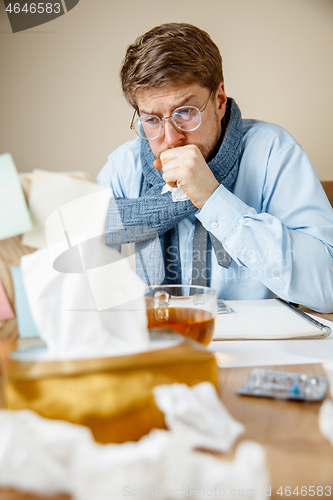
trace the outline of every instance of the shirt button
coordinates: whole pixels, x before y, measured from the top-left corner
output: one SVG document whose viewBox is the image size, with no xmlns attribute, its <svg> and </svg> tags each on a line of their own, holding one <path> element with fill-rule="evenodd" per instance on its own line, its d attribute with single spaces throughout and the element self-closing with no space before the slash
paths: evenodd
<svg viewBox="0 0 333 500">
<path fill-rule="evenodd" d="M 211 227 L 214 229 L 218 227 L 218 222 L 215 221 L 211 223 Z"/>
</svg>

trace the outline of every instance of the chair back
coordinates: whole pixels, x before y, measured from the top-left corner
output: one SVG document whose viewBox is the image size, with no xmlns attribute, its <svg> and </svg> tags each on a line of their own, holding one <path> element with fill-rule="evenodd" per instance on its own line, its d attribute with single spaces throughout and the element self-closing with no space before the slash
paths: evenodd
<svg viewBox="0 0 333 500">
<path fill-rule="evenodd" d="M 333 208 L 333 181 L 321 181 L 321 183 L 330 202 Z"/>
</svg>

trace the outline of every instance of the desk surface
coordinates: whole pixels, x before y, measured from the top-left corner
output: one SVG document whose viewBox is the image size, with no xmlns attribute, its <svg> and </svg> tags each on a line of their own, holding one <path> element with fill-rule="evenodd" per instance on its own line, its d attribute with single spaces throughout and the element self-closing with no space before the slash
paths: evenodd
<svg viewBox="0 0 333 500">
<path fill-rule="evenodd" d="M 279 401 L 262 398 L 239 396 L 235 393 L 246 382 L 253 368 L 220 368 L 220 393 L 223 402 L 234 418 L 245 425 L 246 430 L 239 440 L 248 439 L 254 440 L 264 445 L 267 455 L 267 463 L 271 476 L 272 498 L 279 499 L 286 497 L 276 494 L 280 487 L 290 486 L 293 492 L 297 485 L 300 492 L 302 486 L 306 486 L 309 492 L 309 486 L 331 486 L 333 495 L 333 447 L 322 436 L 318 427 L 318 413 L 321 403 L 312 403 L 289 401 Z M 310 364 L 291 366 L 273 367 L 273 369 L 319 375 L 324 375 L 321 365 Z M 0 493 L 0 500 L 27 500 L 40 498 L 2 489 Z M 68 500 L 68 495 L 53 497 L 59 500 Z M 231 458 L 233 454 L 229 454 L 226 458 Z M 49 496 L 42 500 L 51 500 Z"/>
<path fill-rule="evenodd" d="M 252 439 L 264 445 L 267 455 L 267 463 L 271 476 L 272 498 L 284 498 L 276 494 L 280 487 L 290 486 L 293 492 L 297 485 L 300 491 L 301 486 L 331 486 L 333 495 L 333 447 L 324 439 L 319 430 L 318 423 L 318 412 L 322 403 L 312 403 L 289 401 L 280 401 L 268 399 L 242 396 L 237 396 L 236 392 L 247 380 L 253 368 L 231 368 L 220 370 L 220 393 L 224 403 L 235 419 L 241 421 L 245 426 L 246 430 L 240 439 Z M 275 366 L 266 368 L 277 370 L 318 375 L 324 375 L 322 365 L 310 365 Z"/>
</svg>

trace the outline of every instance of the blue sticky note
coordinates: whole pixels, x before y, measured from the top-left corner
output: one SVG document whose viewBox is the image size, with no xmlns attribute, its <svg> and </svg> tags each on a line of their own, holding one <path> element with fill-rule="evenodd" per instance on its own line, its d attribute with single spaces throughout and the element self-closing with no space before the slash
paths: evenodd
<svg viewBox="0 0 333 500">
<path fill-rule="evenodd" d="M 19 335 L 21 338 L 38 337 L 40 336 L 32 316 L 28 301 L 20 267 L 12 267 L 11 270 L 14 287 L 15 297 L 15 302 L 16 314 L 18 322 Z"/>
</svg>

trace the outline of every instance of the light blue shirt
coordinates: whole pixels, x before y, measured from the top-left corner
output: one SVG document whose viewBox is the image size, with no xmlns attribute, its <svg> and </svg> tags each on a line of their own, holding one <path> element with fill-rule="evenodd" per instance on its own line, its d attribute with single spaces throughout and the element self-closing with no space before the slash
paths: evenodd
<svg viewBox="0 0 333 500">
<path fill-rule="evenodd" d="M 321 312 L 333 312 L 333 210 L 306 154 L 290 134 L 279 126 L 255 120 L 243 120 L 244 128 L 238 176 L 230 192 L 221 185 L 196 214 L 182 220 L 178 225 L 183 284 L 191 284 L 193 236 L 197 217 L 204 227 L 220 240 L 232 259 L 230 267 L 226 269 L 218 265 L 214 252 L 209 252 L 210 270 L 210 286 L 216 290 L 220 299 L 261 299 L 279 296 L 287 300 L 301 304 Z M 106 164 L 96 179 L 99 184 L 112 188 L 115 197 L 139 198 L 142 181 L 142 170 L 140 158 L 140 138 L 124 144 L 111 153 Z"/>
</svg>

